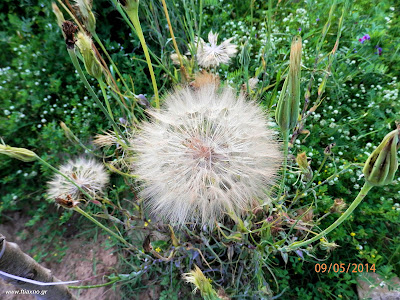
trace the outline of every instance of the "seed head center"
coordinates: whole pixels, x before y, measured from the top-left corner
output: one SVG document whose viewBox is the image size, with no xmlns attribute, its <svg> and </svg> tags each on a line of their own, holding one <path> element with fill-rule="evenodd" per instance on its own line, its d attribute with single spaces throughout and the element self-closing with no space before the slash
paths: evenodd
<svg viewBox="0 0 400 300">
<path fill-rule="evenodd" d="M 215 157 L 215 153 L 213 148 L 208 145 L 203 141 L 198 138 L 193 138 L 189 140 L 188 140 L 186 144 L 185 145 L 191 150 L 190 152 L 193 157 L 193 158 L 197 159 L 204 160 L 209 163 L 211 163 Z"/>
</svg>

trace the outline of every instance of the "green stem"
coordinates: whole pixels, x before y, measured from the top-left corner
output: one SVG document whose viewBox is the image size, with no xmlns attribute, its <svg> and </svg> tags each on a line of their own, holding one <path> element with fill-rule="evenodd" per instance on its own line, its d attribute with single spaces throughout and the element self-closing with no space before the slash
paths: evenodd
<svg viewBox="0 0 400 300">
<path fill-rule="evenodd" d="M 153 68 L 149 52 L 143 33 L 140 23 L 138 15 L 138 9 L 133 9 L 135 10 L 126 10 L 126 12 L 132 23 L 133 24 L 137 34 L 142 46 L 146 59 L 150 73 L 152 83 L 155 97 L 156 107 L 156 108 L 160 108 L 159 98 L 157 85 Z"/>
<path fill-rule="evenodd" d="M 92 96 L 96 103 L 100 108 L 109 120 L 111 123 L 115 131 L 123 138 L 127 145 L 129 145 L 128 141 L 119 128 L 113 119 L 109 114 L 106 109 L 97 96 L 90 85 L 85 76 L 82 70 L 75 54 L 74 49 L 67 49 L 73 64 L 78 72 L 79 75 L 85 86 L 88 90 L 91 96 Z"/>
<path fill-rule="evenodd" d="M 77 212 L 81 214 L 94 223 L 101 228 L 108 232 L 109 234 L 117 239 L 130 248 L 136 249 L 134 246 L 129 243 L 124 239 L 99 222 L 89 214 L 84 211 L 77 206 L 76 205 L 73 209 Z"/>
<path fill-rule="evenodd" d="M 343 214 L 333 223 L 327 228 L 323 231 L 312 238 L 308 240 L 300 242 L 296 242 L 286 247 L 286 250 L 291 251 L 296 249 L 300 247 L 303 247 L 315 241 L 316 241 L 325 236 L 337 227 L 344 221 L 349 217 L 354 210 L 361 202 L 368 193 L 369 191 L 373 186 L 367 182 L 365 182 L 364 185 L 360 191 L 356 198 L 353 202 Z"/>
<path fill-rule="evenodd" d="M 284 157 L 283 172 L 282 176 L 281 185 L 278 195 L 278 199 L 280 198 L 285 189 L 285 183 L 287 164 L 288 150 L 289 132 L 290 131 L 286 130 L 282 132 L 283 136 L 284 144 Z"/>
<path fill-rule="evenodd" d="M 121 3 L 120 3 L 116 0 L 111 0 L 111 1 L 115 6 L 117 10 L 121 15 L 125 21 L 134 33 L 137 34 L 137 33 L 129 18 L 128 19 L 127 14 L 125 11 L 122 7 Z M 179 82 L 178 81 L 170 71 L 168 68 L 166 68 L 159 58 L 150 50 L 152 49 L 148 49 L 150 54 L 155 61 L 157 62 L 158 66 L 159 67 L 163 69 L 165 73 L 167 73 L 170 78 L 175 82 Z"/>
<path fill-rule="evenodd" d="M 109 115 L 114 122 L 115 122 L 113 115 L 108 98 L 105 88 L 105 84 L 101 77 L 97 79 L 99 83 L 103 96 L 103 97 L 105 101 L 108 112 Z"/>
</svg>

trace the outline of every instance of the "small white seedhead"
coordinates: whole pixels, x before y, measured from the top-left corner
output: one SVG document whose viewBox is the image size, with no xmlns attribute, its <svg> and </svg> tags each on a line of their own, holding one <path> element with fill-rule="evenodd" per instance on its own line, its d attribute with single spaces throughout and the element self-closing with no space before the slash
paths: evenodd
<svg viewBox="0 0 400 300">
<path fill-rule="evenodd" d="M 78 158 L 79 159 L 69 161 L 64 165 L 59 168 L 59 171 L 75 182 L 79 187 L 92 196 L 101 195 L 109 180 L 109 176 L 102 164 L 97 162 L 92 159 Z M 81 196 L 81 192 L 78 187 L 68 180 L 63 176 L 59 174 L 55 174 L 50 182 L 48 182 L 48 188 L 47 193 L 49 198 L 53 200 L 57 198 L 62 198 L 69 197 L 73 200 L 78 200 Z"/>
<path fill-rule="evenodd" d="M 243 95 L 237 96 L 233 90 L 227 87 L 218 92 L 215 84 L 210 84 L 194 89 L 187 87 L 177 90 L 165 97 L 165 109 L 151 112 L 154 121 L 143 123 L 139 134 L 131 141 L 132 149 L 136 155 L 131 171 L 143 181 L 142 197 L 146 199 L 151 212 L 177 225 L 187 222 L 193 222 L 212 226 L 225 212 L 241 215 L 258 204 L 257 198 L 266 198 L 265 191 L 269 189 L 274 182 L 282 157 L 279 145 L 272 130 L 268 128 L 265 114 L 256 103 L 247 101 Z"/>
<path fill-rule="evenodd" d="M 223 64 L 228 64 L 230 60 L 237 52 L 237 46 L 231 43 L 232 37 L 224 41 L 219 45 L 217 45 L 218 33 L 214 34 L 211 30 L 208 36 L 209 43 L 205 43 L 203 39 L 196 38 L 195 43 L 199 44 L 196 55 L 197 59 L 199 65 L 205 68 L 215 67 L 222 63 Z"/>
</svg>

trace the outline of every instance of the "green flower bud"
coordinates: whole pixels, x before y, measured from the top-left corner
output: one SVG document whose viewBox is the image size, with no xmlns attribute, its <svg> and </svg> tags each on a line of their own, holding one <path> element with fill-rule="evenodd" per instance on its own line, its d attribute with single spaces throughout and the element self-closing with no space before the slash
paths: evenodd
<svg viewBox="0 0 400 300">
<path fill-rule="evenodd" d="M 306 152 L 302 152 L 297 155 L 296 160 L 297 163 L 300 168 L 301 171 L 305 178 L 309 180 L 312 178 L 313 173 L 311 168 L 308 162 L 308 158 L 307 157 Z"/>
<path fill-rule="evenodd" d="M 400 126 L 397 129 L 393 131 L 386 135 L 381 143 L 372 153 L 367 160 L 364 167 L 363 171 L 366 181 L 370 184 L 374 186 L 383 186 L 391 183 L 398 168 L 397 152 L 400 146 L 399 138 L 400 136 Z"/>
<path fill-rule="evenodd" d="M 0 144 L 0 154 L 4 154 L 22 161 L 27 162 L 33 161 L 37 159 L 37 155 L 34 152 L 24 148 L 18 148 Z"/>
<path fill-rule="evenodd" d="M 76 44 L 78 47 L 83 57 L 84 63 L 86 69 L 89 74 L 97 79 L 101 77 L 103 72 L 103 68 L 96 55 L 92 47 L 92 41 L 90 37 L 85 33 L 79 32 L 77 36 L 77 40 Z"/>
<path fill-rule="evenodd" d="M 65 135 L 70 141 L 75 143 L 79 143 L 79 140 L 73 133 L 69 128 L 70 127 L 67 127 L 65 123 L 61 121 L 60 124 L 60 125 L 63 130 Z"/>
<path fill-rule="evenodd" d="M 95 32 L 96 24 L 96 20 L 94 15 L 92 12 L 92 0 L 76 0 L 76 7 L 79 9 L 81 17 L 86 29 L 91 33 L 93 34 Z"/>
<path fill-rule="evenodd" d="M 96 20 L 94 15 L 91 10 L 90 12 L 89 10 L 88 14 L 88 18 L 89 19 L 85 20 L 85 26 L 90 33 L 94 33 L 95 32 L 96 24 Z"/>
<path fill-rule="evenodd" d="M 292 42 L 290 56 L 289 73 L 285 80 L 278 102 L 275 115 L 277 123 L 280 127 L 282 131 L 292 130 L 296 125 L 299 117 L 300 101 L 300 88 L 302 43 L 300 36 L 295 36 Z"/>
<path fill-rule="evenodd" d="M 57 19 L 57 23 L 60 28 L 62 28 L 62 26 L 65 21 L 63 14 L 55 3 L 53 1 L 52 5 L 52 9 L 54 13 L 55 14 Z"/>
<path fill-rule="evenodd" d="M 126 0 L 122 1 L 124 9 L 126 10 L 128 14 L 133 12 L 136 13 L 138 12 L 139 4 L 139 0 Z"/>
</svg>

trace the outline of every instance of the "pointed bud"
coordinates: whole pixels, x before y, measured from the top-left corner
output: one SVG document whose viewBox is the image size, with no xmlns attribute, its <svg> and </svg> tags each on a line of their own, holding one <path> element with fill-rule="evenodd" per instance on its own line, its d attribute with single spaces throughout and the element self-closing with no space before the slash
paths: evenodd
<svg viewBox="0 0 400 300">
<path fill-rule="evenodd" d="M 92 41 L 90 37 L 85 33 L 79 32 L 77 36 L 77 43 L 76 43 L 83 57 L 84 63 L 86 69 L 89 74 L 97 79 L 101 77 L 103 72 L 103 68 L 96 55 L 93 49 L 92 45 Z"/>
<path fill-rule="evenodd" d="M 37 156 L 34 152 L 24 148 L 19 148 L 13 147 L 6 145 L 0 144 L 0 154 L 4 154 L 22 161 L 27 162 L 33 161 L 37 159 Z"/>
<path fill-rule="evenodd" d="M 296 125 L 298 121 L 300 105 L 300 88 L 302 43 L 300 36 L 295 36 L 292 42 L 290 56 L 289 73 L 285 81 L 279 98 L 275 115 L 277 123 L 280 127 L 282 131 L 292 130 Z"/>
<path fill-rule="evenodd" d="M 75 143 L 79 143 L 79 140 L 73 133 L 66 125 L 65 123 L 61 121 L 60 124 L 60 125 L 63 130 L 65 135 L 70 141 Z"/>
<path fill-rule="evenodd" d="M 306 152 L 301 152 L 303 153 L 299 153 L 296 158 L 296 161 L 303 175 L 309 180 L 312 178 L 312 173 L 313 173 L 311 168 L 309 165 L 308 160 L 306 154 Z"/>
<path fill-rule="evenodd" d="M 381 186 L 389 184 L 393 181 L 394 175 L 398 168 L 397 152 L 400 146 L 400 125 L 398 128 L 386 135 L 381 143 L 372 153 L 367 160 L 364 167 L 363 171 L 366 181 L 370 184 L 376 186 Z"/>
<path fill-rule="evenodd" d="M 93 15 L 92 11 L 89 11 L 88 19 L 86 20 L 85 21 L 85 26 L 90 33 L 94 33 L 95 32 L 96 24 L 96 20 L 94 14 Z"/>
<path fill-rule="evenodd" d="M 60 28 L 62 28 L 62 26 L 65 21 L 63 14 L 58 7 L 53 1 L 52 4 L 52 9 L 54 13 L 55 14 L 57 19 L 57 23 Z"/>
</svg>

